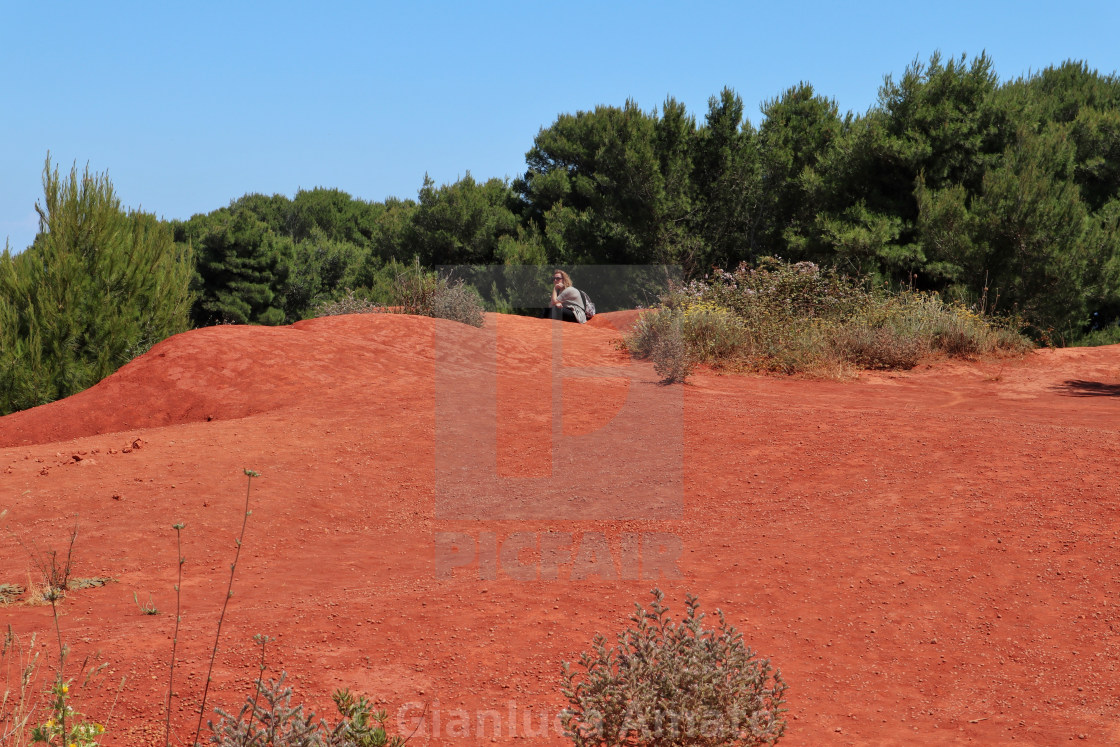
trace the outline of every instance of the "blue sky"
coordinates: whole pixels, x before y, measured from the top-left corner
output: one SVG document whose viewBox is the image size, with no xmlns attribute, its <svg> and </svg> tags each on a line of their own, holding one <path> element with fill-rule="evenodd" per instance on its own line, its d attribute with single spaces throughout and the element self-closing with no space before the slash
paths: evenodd
<svg viewBox="0 0 1120 747">
<path fill-rule="evenodd" d="M 1120 4 L 1112 0 L 905 3 L 899 2 L 609 2 L 320 2 L 219 3 L 7 2 L 0 12 L 0 247 L 6 236 L 18 252 L 33 240 L 46 153 L 65 170 L 74 162 L 108 174 L 124 204 L 171 219 L 211 211 L 248 192 L 294 194 L 299 188 L 335 187 L 367 200 L 414 197 L 426 172 L 441 185 L 470 172 L 477 178 L 518 176 L 535 134 L 562 113 L 633 100 L 650 111 L 672 94 L 701 120 L 709 98 L 727 85 L 741 94 L 756 125 L 759 104 L 804 79 L 841 108 L 861 113 L 873 104 L 884 74 L 899 76 L 910 62 L 939 50 L 946 56 L 989 54 L 1002 81 L 1075 58 L 1106 74 L 1120 70 Z"/>
</svg>

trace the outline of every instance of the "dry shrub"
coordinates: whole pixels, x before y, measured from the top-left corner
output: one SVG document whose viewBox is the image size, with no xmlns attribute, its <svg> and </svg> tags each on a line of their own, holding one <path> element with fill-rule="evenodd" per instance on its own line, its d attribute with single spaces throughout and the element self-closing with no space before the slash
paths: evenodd
<svg viewBox="0 0 1120 747">
<path fill-rule="evenodd" d="M 393 305 L 387 306 L 357 296 L 349 289 L 342 298 L 322 303 L 315 310 L 315 317 L 349 314 L 374 313 L 400 313 L 446 319 L 478 327 L 482 326 L 484 317 L 481 300 L 477 293 L 461 280 L 453 280 L 425 270 L 418 265 L 398 275 L 392 291 Z"/>
<path fill-rule="evenodd" d="M 888 327 L 871 327 L 859 324 L 851 324 L 838 327 L 829 338 L 838 358 L 861 368 L 870 369 L 912 369 L 928 351 L 928 347 L 921 338 L 906 335 L 895 329 Z"/>
<path fill-rule="evenodd" d="M 482 327 L 484 320 L 482 306 L 479 296 L 461 280 L 453 281 L 442 280 L 431 302 L 430 316 L 459 322 L 476 327 Z"/>
<path fill-rule="evenodd" d="M 1032 347 L 1014 320 L 994 320 L 959 304 L 946 304 L 937 294 L 903 291 L 896 293 L 869 289 L 863 284 L 807 262 L 789 264 L 769 259 L 752 269 L 743 264 L 733 272 L 716 271 L 704 281 L 695 281 L 666 295 L 659 310 L 643 315 L 627 339 L 631 352 L 638 357 L 651 357 L 656 349 L 675 350 L 673 339 L 661 344 L 660 338 L 680 334 L 689 354 L 674 353 L 677 358 L 687 357 L 714 365 L 767 372 L 825 374 L 842 371 L 848 366 L 877 369 L 909 369 L 932 351 L 965 358 L 983 355 L 1019 355 Z"/>
<path fill-rule="evenodd" d="M 647 611 L 639 603 L 631 617 L 632 626 L 617 636 L 618 645 L 611 647 L 603 636 L 596 635 L 591 650 L 581 654 L 579 675 L 565 662 L 563 692 L 570 705 L 560 714 L 565 733 L 577 747 L 611 747 L 631 744 L 653 747 L 774 745 L 784 733 L 784 680 L 767 659 L 759 659 L 743 641 L 742 636 L 717 609 L 719 628 L 705 628 L 697 599 L 688 595 L 686 615 L 679 624 L 670 619 L 661 590 L 653 589 L 654 600 Z"/>
<path fill-rule="evenodd" d="M 680 320 L 672 320 L 664 333 L 660 335 L 654 343 L 651 354 L 655 370 L 662 378 L 662 383 L 668 384 L 677 383 L 683 383 L 692 372 L 695 366 L 695 359 L 682 331 L 682 325 Z"/>
<path fill-rule="evenodd" d="M 353 290 L 347 289 L 345 295 L 341 298 L 320 303 L 313 312 L 315 317 L 321 317 L 339 315 L 371 313 L 382 313 L 386 311 L 385 306 L 363 298 L 357 297 Z"/>
</svg>

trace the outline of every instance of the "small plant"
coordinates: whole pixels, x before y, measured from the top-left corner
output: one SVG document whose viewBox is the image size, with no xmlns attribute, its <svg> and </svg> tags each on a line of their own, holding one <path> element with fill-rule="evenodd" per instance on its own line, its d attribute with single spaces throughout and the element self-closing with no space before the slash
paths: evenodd
<svg viewBox="0 0 1120 747">
<path fill-rule="evenodd" d="M 51 697 L 50 716 L 45 722 L 32 729 L 32 742 L 61 747 L 97 747 L 100 739 L 105 730 L 102 724 L 86 721 L 69 704 L 69 691 L 72 681 L 58 677 L 50 690 Z"/>
<path fill-rule="evenodd" d="M 759 659 L 743 642 L 742 636 L 717 609 L 719 628 L 704 629 L 697 599 L 689 594 L 686 615 L 679 624 L 672 622 L 661 591 L 653 589 L 654 600 L 647 611 L 639 603 L 631 617 L 632 627 L 618 635 L 618 645 L 609 648 L 606 638 L 597 634 L 591 651 L 581 654 L 580 664 L 584 672 L 578 675 L 565 662 L 563 692 L 570 704 L 560 716 L 566 734 L 577 747 L 611 747 L 631 744 L 657 747 L 774 745 L 784 733 L 784 694 L 786 686 L 779 671 L 772 671 L 768 659 Z"/>
<path fill-rule="evenodd" d="M 0 647 L 0 668 L 4 675 L 3 691 L 0 697 L 0 744 L 21 747 L 26 744 L 27 732 L 36 711 L 34 694 L 40 654 L 36 647 L 36 635 L 32 633 L 26 648 L 9 624 Z"/>
<path fill-rule="evenodd" d="M 258 684 L 256 692 L 249 698 L 236 717 L 220 709 L 215 709 L 220 718 L 218 724 L 209 723 L 212 733 L 210 742 L 221 747 L 319 747 L 324 745 L 324 726 L 320 723 L 313 723 L 314 714 L 304 715 L 303 705 L 291 706 L 292 690 L 285 685 L 286 674 L 282 672 L 278 679 Z"/>
<path fill-rule="evenodd" d="M 237 564 L 242 546 L 248 519 L 253 512 L 249 509 L 252 479 L 256 477 L 260 477 L 260 473 L 249 469 L 243 469 L 244 473 L 247 478 L 247 487 L 245 501 L 245 507 L 240 535 L 235 539 L 236 549 L 233 562 L 230 567 L 230 575 L 227 590 L 219 616 L 216 633 L 206 678 L 203 689 L 202 699 L 199 710 L 199 718 L 192 744 L 197 746 L 201 728 L 210 684 L 212 680 L 213 665 L 216 660 L 221 630 L 229 600 L 233 595 L 232 587 Z M 177 532 L 181 530 L 181 525 L 176 527 Z"/>
<path fill-rule="evenodd" d="M 148 599 L 145 603 L 141 604 L 138 598 L 138 594 L 134 591 L 134 601 L 143 615 L 158 615 L 159 611 L 154 604 L 151 593 L 149 593 Z"/>
<path fill-rule="evenodd" d="M 343 718 L 330 735 L 329 744 L 341 747 L 403 747 L 408 740 L 397 736 L 389 737 L 385 728 L 388 714 L 383 710 L 374 711 L 365 696 L 354 697 L 347 689 L 335 691 L 332 698 Z"/>
<path fill-rule="evenodd" d="M 653 362 L 655 370 L 662 378 L 662 383 L 670 384 L 679 382 L 683 383 L 692 372 L 695 366 L 695 359 L 683 334 L 681 320 L 671 319 L 665 330 L 653 344 L 650 356 Z"/>
<path fill-rule="evenodd" d="M 221 747 L 402 747 L 409 740 L 387 735 L 385 727 L 387 715 L 384 711 L 373 711 L 369 702 L 364 696 L 355 697 L 347 690 L 336 691 L 332 697 L 341 716 L 339 723 L 331 730 L 323 720 L 316 721 L 313 712 L 305 715 L 303 704 L 292 706 L 292 690 L 285 685 L 286 673 L 281 672 L 277 680 L 257 679 L 255 695 L 249 696 L 237 716 L 215 708 L 220 718 L 218 724 L 210 723 L 212 734 L 210 742 Z"/>
</svg>

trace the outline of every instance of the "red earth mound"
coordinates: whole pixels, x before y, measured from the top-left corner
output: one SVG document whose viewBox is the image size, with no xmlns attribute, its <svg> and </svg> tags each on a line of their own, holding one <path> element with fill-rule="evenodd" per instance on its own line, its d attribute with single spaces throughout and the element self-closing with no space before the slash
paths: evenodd
<svg viewBox="0 0 1120 747">
<path fill-rule="evenodd" d="M 176 741 L 190 742 L 244 511 L 247 467 L 255 470 L 247 529 L 219 645 L 208 705 L 237 711 L 258 673 L 253 634 L 274 636 L 266 652 L 270 675 L 285 670 L 298 698 L 330 718 L 329 692 L 341 687 L 368 694 L 389 712 L 391 730 L 410 731 L 424 713 L 414 744 L 567 743 L 555 726 L 561 661 L 575 661 L 597 632 L 612 634 L 656 584 L 679 615 L 687 592 L 699 595 L 704 610 L 722 609 L 758 653 L 772 660 L 789 684 L 786 744 L 991 744 L 1120 743 L 1120 534 L 1113 459 L 1120 422 L 1120 347 L 1047 351 L 1009 362 L 950 362 L 843 382 L 697 374 L 686 386 L 660 387 L 650 364 L 629 361 L 617 341 L 634 313 L 603 314 L 585 326 L 489 315 L 483 329 L 399 315 L 334 316 L 280 328 L 215 327 L 175 336 L 79 396 L 0 419 L 0 584 L 35 581 L 29 550 L 62 549 L 77 514 L 74 575 L 112 578 L 105 586 L 71 592 L 61 605 L 60 627 L 76 662 L 98 653 L 108 666 L 98 686 L 79 689 L 78 709 L 109 724 L 104 745 L 161 745 L 175 614 L 176 522 L 183 522 L 182 622 L 176 655 L 172 724 Z M 49 606 L 0 606 L 0 622 L 55 656 Z M 132 594 L 159 607 L 156 615 L 142 614 Z"/>
</svg>

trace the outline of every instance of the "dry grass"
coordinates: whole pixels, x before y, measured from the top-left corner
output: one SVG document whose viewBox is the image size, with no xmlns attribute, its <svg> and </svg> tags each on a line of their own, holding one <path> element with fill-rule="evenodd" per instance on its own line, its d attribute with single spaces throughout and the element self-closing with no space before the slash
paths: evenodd
<svg viewBox="0 0 1120 747">
<path fill-rule="evenodd" d="M 1020 355 L 1033 347 L 1012 322 L 992 319 L 962 305 L 945 303 L 938 295 L 904 290 L 894 293 L 867 290 L 863 285 L 808 263 L 787 264 L 771 260 L 754 269 L 741 266 L 734 273 L 716 272 L 705 281 L 697 281 L 666 296 L 660 308 L 642 316 L 627 339 L 631 351 L 639 357 L 653 357 L 665 338 L 679 333 L 688 349 L 679 355 L 727 369 L 837 377 L 856 369 L 910 369 L 932 354 L 969 358 Z"/>
</svg>

